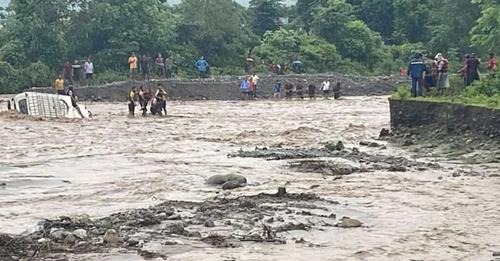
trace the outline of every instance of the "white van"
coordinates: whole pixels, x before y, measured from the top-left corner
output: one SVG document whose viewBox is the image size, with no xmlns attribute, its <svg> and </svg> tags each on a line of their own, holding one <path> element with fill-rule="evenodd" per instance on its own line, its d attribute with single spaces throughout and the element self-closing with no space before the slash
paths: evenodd
<svg viewBox="0 0 500 261">
<path fill-rule="evenodd" d="M 90 118 L 91 114 L 84 106 L 80 105 L 73 106 L 72 101 L 70 96 L 64 95 L 51 94 L 31 92 L 24 92 L 13 97 L 9 102 L 8 107 L 21 113 L 30 115 L 35 117 L 52 118 L 66 118 L 75 119 Z"/>
</svg>

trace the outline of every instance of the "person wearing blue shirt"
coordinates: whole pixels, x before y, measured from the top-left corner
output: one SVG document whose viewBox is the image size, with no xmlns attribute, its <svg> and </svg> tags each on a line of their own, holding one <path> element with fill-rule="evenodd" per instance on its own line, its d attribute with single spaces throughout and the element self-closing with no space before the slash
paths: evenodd
<svg viewBox="0 0 500 261">
<path fill-rule="evenodd" d="M 425 76 L 426 66 L 422 58 L 422 54 L 418 53 L 417 53 L 413 59 L 409 62 L 407 74 L 411 79 L 412 81 L 411 93 L 412 97 L 423 96 L 423 80 Z"/>
<path fill-rule="evenodd" d="M 208 62 L 206 61 L 204 57 L 202 57 L 196 62 L 196 66 L 197 68 L 199 73 L 200 79 L 202 79 L 206 77 L 206 73 L 209 66 Z"/>
<path fill-rule="evenodd" d="M 240 90 L 242 94 L 242 99 L 245 99 L 248 95 L 250 84 L 249 80 L 247 79 L 249 78 L 244 78 L 240 85 Z"/>
</svg>

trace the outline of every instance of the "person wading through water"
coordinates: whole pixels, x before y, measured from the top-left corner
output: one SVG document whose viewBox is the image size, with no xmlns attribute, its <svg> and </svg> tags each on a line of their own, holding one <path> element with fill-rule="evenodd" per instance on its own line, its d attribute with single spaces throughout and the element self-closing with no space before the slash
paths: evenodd
<svg viewBox="0 0 500 261">
<path fill-rule="evenodd" d="M 135 113 L 135 109 L 136 93 L 136 87 L 132 87 L 128 94 L 128 99 L 129 103 L 128 105 L 129 113 L 129 117 L 134 117 Z"/>
<path fill-rule="evenodd" d="M 154 96 L 154 101 L 152 105 L 151 106 L 151 113 L 154 115 L 158 114 L 159 116 L 163 115 L 162 113 L 164 112 L 164 116 L 167 116 L 166 101 L 166 96 L 167 94 L 165 90 L 164 91 L 161 84 L 159 84 L 156 92 Z"/>
<path fill-rule="evenodd" d="M 317 98 L 315 97 L 316 89 L 316 85 L 313 84 L 315 83 L 310 83 L 308 86 L 308 91 L 309 99 L 311 100 Z"/>
<path fill-rule="evenodd" d="M 325 99 L 329 99 L 330 87 L 330 81 L 328 80 L 324 80 L 322 84 L 321 89 L 323 91 L 323 95 Z"/>
<path fill-rule="evenodd" d="M 140 86 L 138 94 L 139 101 L 139 105 L 141 106 L 142 115 L 143 117 L 147 115 L 147 103 L 148 103 L 145 98 L 145 93 L 143 87 L 144 86 Z"/>
</svg>

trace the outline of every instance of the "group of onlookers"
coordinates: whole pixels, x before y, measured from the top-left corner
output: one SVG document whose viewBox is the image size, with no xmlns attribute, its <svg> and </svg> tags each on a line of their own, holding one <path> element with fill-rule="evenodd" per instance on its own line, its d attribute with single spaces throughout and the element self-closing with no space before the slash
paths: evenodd
<svg viewBox="0 0 500 261">
<path fill-rule="evenodd" d="M 414 57 L 408 65 L 407 74 L 412 80 L 411 89 L 411 93 L 412 97 L 423 96 L 424 87 L 428 92 L 432 88 L 436 87 L 439 94 L 443 94 L 445 89 L 450 88 L 449 77 L 449 61 L 444 57 L 442 53 L 438 53 L 435 57 L 429 56 L 431 55 L 424 56 L 420 53 L 416 53 Z M 465 86 L 469 86 L 475 81 L 480 79 L 480 61 L 475 54 L 467 54 L 462 67 L 458 72 L 463 79 Z M 488 71 L 494 75 L 497 70 L 497 62 L 493 53 L 491 53 L 489 58 L 487 67 Z"/>
<path fill-rule="evenodd" d="M 306 92 L 310 99 L 315 99 L 317 94 L 317 86 L 313 83 L 308 84 L 306 79 L 298 81 L 295 85 L 291 80 L 286 80 L 283 82 L 280 80 L 276 80 L 272 88 L 273 94 L 273 99 L 281 99 L 283 91 L 286 99 L 293 99 L 295 95 L 299 99 L 305 99 Z M 240 90 L 242 94 L 242 99 L 255 99 L 257 95 L 259 77 L 254 74 L 251 76 L 245 77 L 241 82 L 240 86 Z M 330 96 L 331 91 L 335 99 L 340 98 L 340 82 L 337 82 L 333 87 L 331 84 L 329 78 L 321 83 L 320 91 L 321 90 L 325 99 L 328 99 Z"/>
<path fill-rule="evenodd" d="M 82 80 L 85 80 L 87 84 L 90 84 L 93 78 L 94 70 L 94 65 L 90 57 L 89 57 L 82 61 L 76 60 L 72 63 L 68 60 L 63 66 L 63 72 L 62 77 L 60 76 L 63 80 L 64 85 L 71 85 L 69 84 L 79 85 Z"/>
<path fill-rule="evenodd" d="M 153 62 L 151 58 L 145 53 L 141 57 L 136 56 L 135 52 L 132 52 L 131 56 L 128 58 L 129 72 L 130 76 L 130 80 L 134 81 L 137 80 L 137 75 L 140 71 L 143 80 L 150 81 L 150 74 L 151 68 L 155 69 L 156 76 L 160 78 L 166 77 L 167 78 L 171 78 L 173 65 L 170 57 L 163 57 L 161 53 L 159 53 Z"/>
</svg>

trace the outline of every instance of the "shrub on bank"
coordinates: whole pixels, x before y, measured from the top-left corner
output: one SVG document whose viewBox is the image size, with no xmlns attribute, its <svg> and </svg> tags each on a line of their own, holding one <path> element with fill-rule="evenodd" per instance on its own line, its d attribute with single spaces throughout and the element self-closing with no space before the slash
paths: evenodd
<svg viewBox="0 0 500 261">
<path fill-rule="evenodd" d="M 450 76 L 450 82 L 452 87 L 447 90 L 444 95 L 438 95 L 437 92 L 428 92 L 425 97 L 418 97 L 416 98 L 410 97 L 410 86 L 407 85 L 398 87 L 394 92 L 391 98 L 398 100 L 407 100 L 409 99 L 414 100 L 451 103 L 487 107 L 489 108 L 500 109 L 500 72 L 495 75 L 485 75 L 481 81 L 474 82 L 471 86 L 465 87 L 462 79 L 456 75 Z"/>
</svg>

